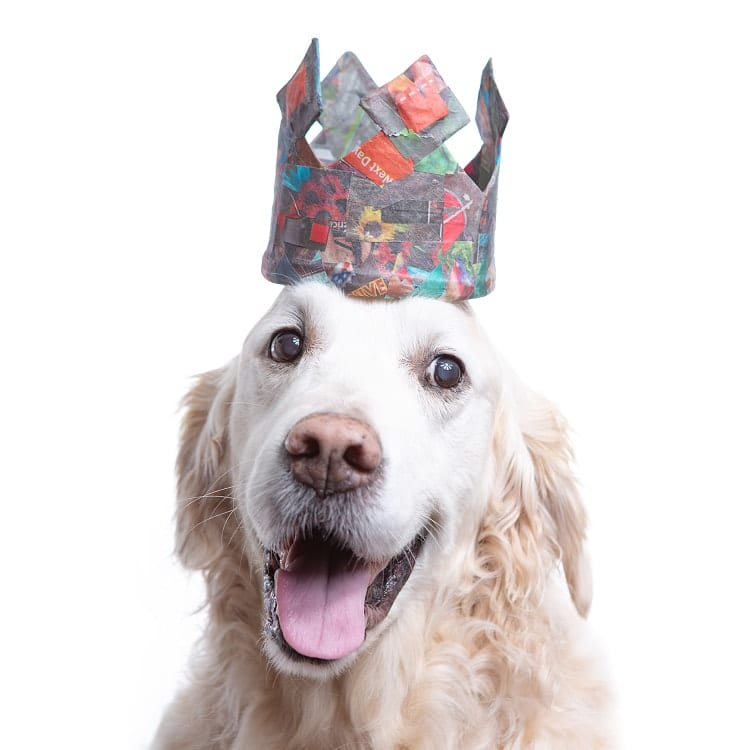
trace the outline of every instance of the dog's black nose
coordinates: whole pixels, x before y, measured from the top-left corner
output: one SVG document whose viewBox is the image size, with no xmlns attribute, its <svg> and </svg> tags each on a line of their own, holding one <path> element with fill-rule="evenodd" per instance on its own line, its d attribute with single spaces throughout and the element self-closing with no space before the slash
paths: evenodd
<svg viewBox="0 0 750 750">
<path fill-rule="evenodd" d="M 331 413 L 321 413 L 302 418 L 290 431 L 285 441 L 285 448 L 289 456 L 292 474 L 298 482 L 313 488 L 320 496 L 350 491 L 367 485 L 372 481 L 382 460 L 382 452 L 379 440 L 372 427 L 362 420 Z"/>
</svg>

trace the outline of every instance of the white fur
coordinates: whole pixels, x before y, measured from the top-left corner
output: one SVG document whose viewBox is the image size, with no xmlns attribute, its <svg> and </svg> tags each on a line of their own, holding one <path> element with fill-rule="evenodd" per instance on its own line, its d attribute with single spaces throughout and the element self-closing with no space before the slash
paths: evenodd
<svg viewBox="0 0 750 750">
<path fill-rule="evenodd" d="M 248 337 L 241 354 L 223 369 L 204 374 L 188 397 L 180 455 L 177 544 L 183 563 L 205 574 L 209 609 L 208 626 L 192 666 L 192 680 L 168 710 L 153 746 L 157 750 L 272 750 L 352 748 L 587 749 L 612 747 L 608 722 L 609 693 L 590 648 L 584 621 L 592 594 L 584 551 L 585 517 L 573 478 L 564 421 L 550 404 L 529 391 L 497 357 L 467 306 L 412 298 L 395 303 L 355 301 L 317 283 L 286 289 Z M 411 576 L 385 620 L 368 633 L 364 645 L 351 656 L 325 666 L 291 660 L 262 636 L 261 549 L 278 543 L 297 509 L 283 469 L 283 440 L 297 420 L 315 412 L 336 412 L 366 420 L 380 437 L 384 459 L 383 482 L 362 512 L 341 514 L 346 543 L 364 559 L 387 559 L 398 553 L 429 520 L 431 532 Z M 280 366 L 268 358 L 268 343 L 275 331 L 303 323 L 306 349 L 297 363 Z M 424 370 L 432 356 L 448 353 L 459 357 L 467 372 L 459 390 L 445 391 L 425 381 Z"/>
</svg>

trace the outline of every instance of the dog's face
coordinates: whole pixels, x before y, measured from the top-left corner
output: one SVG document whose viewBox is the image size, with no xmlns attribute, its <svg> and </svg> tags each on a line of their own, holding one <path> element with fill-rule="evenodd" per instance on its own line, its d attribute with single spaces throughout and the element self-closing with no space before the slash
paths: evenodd
<svg viewBox="0 0 750 750">
<path fill-rule="evenodd" d="M 264 564 L 266 652 L 281 671 L 325 677 L 347 666 L 408 603 L 412 582 L 434 567 L 464 526 L 477 523 L 481 510 L 477 485 L 482 481 L 498 399 L 497 363 L 468 307 L 430 300 L 411 299 L 393 303 L 354 301 L 319 283 L 285 289 L 247 338 L 238 362 L 228 427 L 234 497 L 248 546 Z"/>
<path fill-rule="evenodd" d="M 393 302 L 353 300 L 324 285 L 311 283 L 285 289 L 247 338 L 242 353 L 224 368 L 204 374 L 188 395 L 178 463 L 177 543 L 184 565 L 207 571 L 212 612 L 228 626 L 262 627 L 264 653 L 280 672 L 325 679 L 340 673 L 365 652 L 419 620 L 431 602 L 452 600 L 465 616 L 479 608 L 490 621 L 505 606 L 525 608 L 540 600 L 548 572 L 561 562 L 575 606 L 584 615 L 590 603 L 589 573 L 584 552 L 585 516 L 570 469 L 564 420 L 548 402 L 530 391 L 498 360 L 467 306 L 416 298 Z"/>
</svg>

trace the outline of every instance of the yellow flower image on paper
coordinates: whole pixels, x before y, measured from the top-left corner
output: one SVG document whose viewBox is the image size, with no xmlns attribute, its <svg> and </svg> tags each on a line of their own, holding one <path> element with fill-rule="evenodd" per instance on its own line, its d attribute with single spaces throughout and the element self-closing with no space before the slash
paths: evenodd
<svg viewBox="0 0 750 750">
<path fill-rule="evenodd" d="M 356 228 L 356 232 L 357 236 L 366 241 L 375 242 L 387 242 L 396 239 L 397 234 L 407 231 L 408 225 L 403 224 L 383 223 L 381 216 L 381 210 L 370 206 L 363 207 Z"/>
</svg>

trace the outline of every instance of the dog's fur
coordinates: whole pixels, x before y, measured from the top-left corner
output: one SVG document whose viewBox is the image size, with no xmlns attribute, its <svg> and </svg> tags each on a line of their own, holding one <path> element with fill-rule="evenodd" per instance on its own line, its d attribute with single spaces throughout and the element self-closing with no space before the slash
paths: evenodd
<svg viewBox="0 0 750 750">
<path fill-rule="evenodd" d="M 608 691 L 584 626 L 592 592 L 584 550 L 585 516 L 570 467 L 570 452 L 564 420 L 547 401 L 530 392 L 496 356 L 468 306 L 413 298 L 394 303 L 357 301 L 313 282 L 285 290 L 244 342 L 243 353 L 222 369 L 203 374 L 187 397 L 178 467 L 177 551 L 184 565 L 205 574 L 209 622 L 193 662 L 190 679 L 164 717 L 153 747 L 159 750 L 304 750 L 421 748 L 482 750 L 487 749 L 609 748 Z M 429 533 L 413 572 L 384 621 L 369 631 L 363 645 L 352 655 L 327 664 L 292 659 L 263 633 L 262 550 L 278 543 L 279 528 L 311 501 L 291 485 L 281 446 L 291 427 L 306 415 L 322 412 L 352 415 L 369 423 L 382 441 L 384 475 L 359 505 L 333 504 L 343 536 L 358 555 L 370 559 L 394 556 L 425 523 Z M 439 353 L 455 354 L 466 365 L 463 381 L 456 390 L 439 389 L 424 377 L 430 362 Z M 282 365 L 269 359 L 268 343 L 275 331 L 291 327 L 304 329 L 305 351 L 297 362 Z"/>
</svg>

